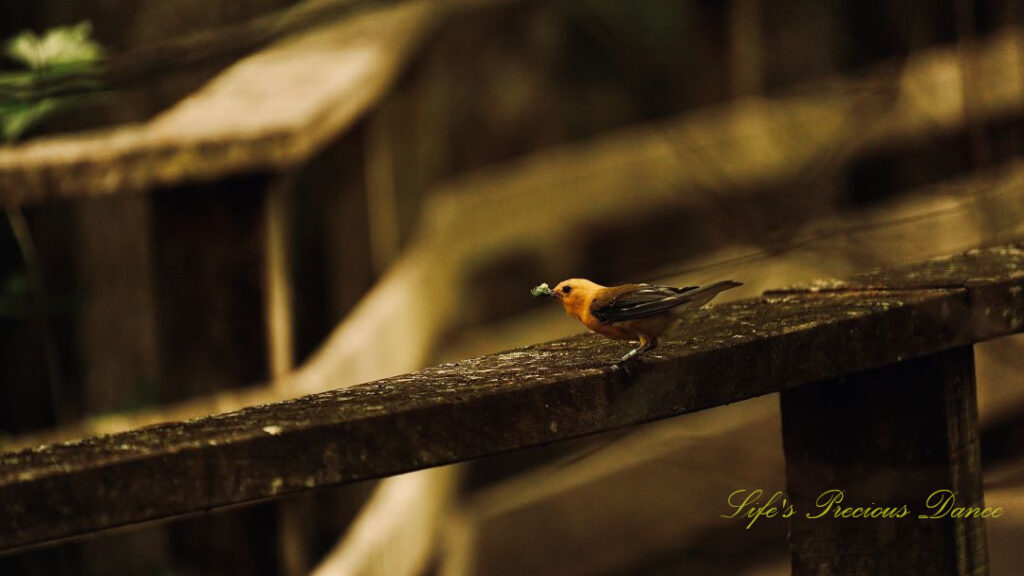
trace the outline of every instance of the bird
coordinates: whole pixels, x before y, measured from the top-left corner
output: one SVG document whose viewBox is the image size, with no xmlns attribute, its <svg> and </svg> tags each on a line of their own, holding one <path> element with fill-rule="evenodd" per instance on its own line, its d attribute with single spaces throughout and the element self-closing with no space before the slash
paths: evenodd
<svg viewBox="0 0 1024 576">
<path fill-rule="evenodd" d="M 607 287 L 583 278 L 572 278 L 560 282 L 552 290 L 545 282 L 530 290 L 535 297 L 552 297 L 560 301 L 567 314 L 575 318 L 592 331 L 612 339 L 638 341 L 639 345 L 623 355 L 619 362 L 624 363 L 656 348 L 661 335 L 678 324 L 686 313 L 701 308 L 721 292 L 740 286 L 740 282 L 725 280 L 702 286 L 675 287 L 645 283 L 627 284 Z"/>
</svg>

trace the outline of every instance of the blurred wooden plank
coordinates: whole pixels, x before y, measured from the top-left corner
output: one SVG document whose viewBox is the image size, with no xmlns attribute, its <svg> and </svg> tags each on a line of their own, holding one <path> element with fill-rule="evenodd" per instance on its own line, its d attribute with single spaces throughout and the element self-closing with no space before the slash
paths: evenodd
<svg viewBox="0 0 1024 576">
<path fill-rule="evenodd" d="M 446 3 L 415 1 L 385 8 L 284 41 L 238 63 L 207 86 L 147 124 L 94 133 L 39 139 L 17 147 L 0 148 L 0 187 L 6 199 L 20 202 L 139 189 L 197 179 L 212 179 L 253 169 L 285 170 L 301 163 L 346 127 L 386 90 L 409 55 L 442 15 Z M 792 176 L 867 150 L 923 138 L 966 125 L 961 79 L 966 69 L 976 76 L 972 84 L 972 121 L 991 120 L 1019 114 L 1024 107 L 1024 33 L 1016 27 L 969 48 L 944 48 L 916 54 L 900 69 L 891 64 L 859 78 L 834 78 L 820 84 L 819 89 L 772 99 L 748 98 L 661 126 L 628 131 L 530 163 L 531 178 L 519 179 L 533 187 L 564 190 L 568 179 L 574 188 L 588 189 L 578 177 L 603 187 L 623 185 L 627 174 L 631 187 L 665 188 L 732 189 Z M 584 165 L 598 167 L 592 174 L 572 169 Z"/>
<path fill-rule="evenodd" d="M 200 180 L 212 180 L 249 171 L 282 171 L 301 164 L 348 127 L 383 95 L 415 50 L 444 13 L 448 3 L 413 0 L 359 13 L 342 22 L 332 23 L 280 41 L 250 57 L 244 58 L 192 95 L 147 123 L 93 132 L 39 139 L 16 147 L 0 147 L 0 187 L 4 201 L 28 202 L 60 197 L 144 190 Z"/>
<path fill-rule="evenodd" d="M 1023 494 L 1024 482 L 1024 403 L 1015 403 L 1003 407 L 1000 414 L 985 423 L 981 449 L 985 466 L 985 481 L 986 493 L 991 490 L 1015 490 Z M 1014 340 L 1013 359 L 1008 366 L 996 368 L 1006 376 L 1000 380 L 1004 385 L 1008 382 L 1016 384 L 1020 379 L 1020 358 L 1024 357 L 1024 337 L 1003 338 L 995 342 L 1001 343 Z M 1024 513 L 1017 509 L 1007 511 L 1019 524 L 1024 518 Z M 979 379 L 983 371 L 979 369 Z"/>
<path fill-rule="evenodd" d="M 418 575 L 427 573 L 434 555 L 438 526 L 447 513 L 451 501 L 457 490 L 460 475 L 458 466 L 446 466 L 390 478 L 380 483 L 371 499 L 345 535 L 312 572 L 312 576 L 387 576 Z"/>
<path fill-rule="evenodd" d="M 319 486 L 389 475 L 554 441 L 712 407 L 1024 330 L 1024 249 L 1006 245 L 937 260 L 887 275 L 901 290 L 890 291 L 848 283 L 830 290 L 793 291 L 724 305 L 694 317 L 683 330 L 687 338 L 669 343 L 629 372 L 610 366 L 623 345 L 589 336 L 534 346 L 238 412 L 13 453 L 0 457 L 0 502 L 8 512 L 8 529 L 0 537 L 0 547 L 8 549 L 135 522 L 266 498 Z M 943 288 L 911 288 L 915 276 L 942 280 Z"/>
<path fill-rule="evenodd" d="M 973 350 L 965 346 L 871 371 L 785 391 L 781 395 L 788 499 L 796 513 L 789 518 L 793 575 L 917 574 L 974 576 L 988 573 L 985 527 L 983 517 L 954 517 L 951 506 L 984 509 Z M 872 516 L 870 521 L 856 521 L 857 516 L 839 516 L 841 508 L 853 513 L 857 509 L 886 516 Z M 943 498 L 954 498 L 941 515 Z M 947 496 L 936 496 L 938 491 L 948 491 Z"/>
<path fill-rule="evenodd" d="M 839 195 L 818 181 L 858 157 L 948 134 L 963 127 L 958 50 L 937 50 L 914 55 L 901 67 L 895 63 L 856 78 L 831 78 L 783 96 L 768 98 L 745 98 L 653 126 L 637 126 L 596 137 L 584 143 L 547 150 L 458 178 L 442 187 L 426 213 L 424 234 L 446 241 L 449 237 L 468 236 L 478 239 L 472 250 L 490 251 L 493 260 L 510 253 L 531 255 L 545 269 L 563 271 L 585 269 L 592 275 L 624 279 L 621 274 L 637 274 L 665 262 L 689 258 L 728 243 L 762 244 L 787 227 L 780 223 L 832 214 Z M 976 80 L 992 89 L 978 105 L 989 120 L 1019 115 L 1024 108 L 1024 44 L 1015 32 L 995 38 L 976 52 L 966 52 L 1001 67 L 1007 73 L 988 71 Z M 752 199 L 766 208 L 763 222 L 758 211 L 733 205 Z M 784 198 L 791 210 L 781 216 L 769 210 Z M 502 215 L 528 213 L 532 217 L 511 220 Z"/>
<path fill-rule="evenodd" d="M 1019 545 L 1024 539 L 1024 488 L 1020 483 L 1016 485 L 997 488 L 986 488 L 985 495 L 986 504 L 992 507 L 1001 507 L 1004 513 L 1001 517 L 987 524 L 987 529 L 990 548 L 990 561 L 991 573 L 997 576 L 1015 574 L 1024 562 L 1024 549 Z"/>
<path fill-rule="evenodd" d="M 294 368 L 294 345 L 295 309 L 293 296 L 294 266 L 291 256 L 293 241 L 293 206 L 295 191 L 295 179 L 289 175 L 274 177 L 265 187 L 263 202 L 263 301 L 269 374 L 273 382 L 278 382 Z M 313 517 L 310 498 L 280 501 L 276 507 L 277 520 L 276 545 L 278 573 L 284 576 L 299 576 L 306 573 L 311 563 L 309 558 L 310 524 L 309 519 Z"/>
<path fill-rule="evenodd" d="M 771 489 L 784 486 L 785 475 L 780 434 L 781 422 L 776 396 L 770 395 L 712 410 L 682 416 L 636 428 L 623 437 L 602 436 L 573 455 L 483 489 L 466 498 L 450 524 L 445 543 L 441 574 L 448 576 L 512 576 L 521 574 L 570 576 L 641 573 L 643 565 L 682 551 L 699 551 L 701 564 L 671 573 L 718 573 L 709 569 L 738 559 L 750 563 L 772 548 L 781 553 L 786 549 L 786 524 L 776 521 L 759 522 L 749 531 L 741 520 L 724 518 L 730 493 L 740 487 Z"/>
<path fill-rule="evenodd" d="M 269 374 L 274 381 L 278 381 L 294 368 L 294 323 L 293 266 L 290 253 L 292 248 L 292 205 L 295 183 L 293 178 L 279 175 L 267 184 L 264 193 L 263 220 L 263 235 L 264 287 L 263 302 L 266 318 L 266 339 L 269 361 Z"/>
</svg>

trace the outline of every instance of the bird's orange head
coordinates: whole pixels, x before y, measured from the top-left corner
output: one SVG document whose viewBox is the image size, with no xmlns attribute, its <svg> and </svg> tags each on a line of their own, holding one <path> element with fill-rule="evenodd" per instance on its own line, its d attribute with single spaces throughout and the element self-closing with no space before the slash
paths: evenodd
<svg viewBox="0 0 1024 576">
<path fill-rule="evenodd" d="M 565 280 L 556 285 L 551 295 L 561 301 L 566 313 L 579 318 L 584 309 L 597 293 L 604 287 L 589 280 L 580 278 L 574 278 Z"/>
</svg>

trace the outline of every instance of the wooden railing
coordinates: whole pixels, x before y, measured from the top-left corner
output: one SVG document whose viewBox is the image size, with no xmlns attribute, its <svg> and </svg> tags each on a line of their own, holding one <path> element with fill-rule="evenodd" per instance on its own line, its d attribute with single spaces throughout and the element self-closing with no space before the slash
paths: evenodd
<svg viewBox="0 0 1024 576">
<path fill-rule="evenodd" d="M 186 200 L 219 206 L 221 195 L 249 187 L 267 199 L 239 225 L 243 238 L 212 254 L 213 264 L 187 266 L 240 276 L 263 266 L 271 386 L 218 394 L 205 390 L 193 403 L 83 422 L 54 432 L 64 438 L 139 427 L 139 422 L 172 422 L 113 435 L 0 456 L 0 503 L 9 512 L 0 545 L 6 551 L 128 524 L 278 496 L 330 484 L 383 476 L 632 425 L 798 386 L 784 393 L 789 470 L 807 471 L 789 486 L 803 508 L 829 474 L 851 479 L 849 499 L 886 497 L 916 501 L 928 484 L 956 490 L 980 503 L 965 347 L 1020 329 L 1019 255 L 1014 251 L 970 254 L 924 283 L 912 270 L 847 285 L 767 294 L 764 299 L 723 306 L 688 328 L 688 336 L 628 373 L 611 370 L 616 345 L 584 337 L 189 422 L 175 422 L 308 392 L 344 386 L 422 364 L 434 342 L 451 328 L 451 310 L 432 309 L 416 326 L 399 325 L 406 312 L 442 293 L 464 294 L 466 271 L 511 248 L 536 253 L 546 272 L 584 255 L 554 254 L 536 239 L 579 240 L 611 247 L 617 256 L 634 256 L 633 246 L 616 240 L 664 224 L 664 214 L 702 221 L 722 197 L 775 198 L 762 189 L 805 180 L 807 172 L 837 170 L 851 159 L 965 128 L 970 122 L 997 122 L 1024 110 L 1020 29 L 1009 29 L 975 45 L 913 53 L 901 67 L 884 66 L 858 77 L 834 78 L 813 92 L 747 99 L 533 156 L 451 183 L 427 202 L 413 257 L 403 258 L 306 365 L 287 375 L 293 361 L 287 196 L 295 185 L 294 173 L 372 116 L 423 39 L 447 13 L 438 2 L 402 2 L 306 33 L 240 61 L 199 92 L 147 123 L 0 149 L 0 196 L 8 203 L 26 205 L 220 181 L 254 172 L 274 172 L 242 183 L 137 197 L 153 203 L 160 246 L 189 245 L 207 263 L 207 242 L 193 228 L 210 232 L 222 229 L 226 218 L 188 212 Z M 898 409 L 845 402 L 878 423 L 887 435 L 910 438 L 916 424 L 946 431 L 946 455 L 935 461 L 914 461 L 915 449 L 943 452 L 930 436 L 892 446 L 889 455 L 845 437 L 830 399 L 849 385 L 883 388 L 875 394 L 897 403 L 937 398 L 935 389 L 889 391 L 888 381 L 906 382 L 902 369 L 950 381 L 948 397 L 960 403 L 909 412 L 905 422 Z M 961 206 L 943 224 L 982 207 L 1012 222 L 990 233 L 1002 239 L 1019 230 L 1021 166 L 957 183 L 948 195 Z M 952 561 L 964 570 L 980 564 L 978 523 L 922 524 L 908 530 L 926 553 L 877 555 L 896 574 L 899 560 L 940 562 L 950 559 L 926 552 L 956 543 Z M 798 571 L 854 541 L 871 550 L 886 535 L 794 522 Z M 718 248 L 723 240 L 756 243 L 760 230 L 698 245 L 687 231 L 639 266 L 667 262 Z M 184 266 L 157 270 L 155 283 L 172 300 L 165 317 L 195 314 L 195 296 L 205 291 L 174 283 Z M 907 468 L 895 476 L 880 464 L 854 472 L 831 460 L 830 440 L 840 441 L 863 463 L 907 456 Z M 110 274 L 85 267 L 108 305 L 93 313 L 93 322 L 109 323 L 109 312 L 126 313 Z M 170 372 L 170 385 L 202 389 L 208 379 L 238 385 L 240 377 Z M 366 346 L 402 335 L 410 352 L 396 363 Z M 397 240 L 370 246 L 378 271 L 397 255 Z M 261 255 L 239 262 L 255 228 L 265 229 Z M 117 363 L 102 339 L 91 339 L 93 355 Z M 508 225 L 507 213 L 533 210 L 525 224 Z M 545 204 L 553 189 L 563 195 L 563 202 Z M 171 366 L 179 348 L 163 348 Z M 632 195 L 640 174 L 644 197 Z M 224 362 L 215 354 L 204 354 L 208 363 Z M 309 86 L 299 102 L 295 85 Z M 872 488 L 858 495 L 853 481 Z"/>
<path fill-rule="evenodd" d="M 817 573 L 821 565 L 846 566 L 835 550 L 852 550 L 872 573 L 973 574 L 985 564 L 985 538 L 982 518 L 916 519 L 929 495 L 942 488 L 956 492 L 959 506 L 983 507 L 971 344 L 1024 330 L 1024 249 L 1013 245 L 977 250 L 908 267 L 867 274 L 850 280 L 770 292 L 760 298 L 721 305 L 697 315 L 682 328 L 683 337 L 626 370 L 611 365 L 621 346 L 590 335 L 537 345 L 346 388 L 215 416 L 21 451 L 0 456 L 0 505 L 6 512 L 0 547 L 8 550 L 128 524 L 258 500 L 329 485 L 390 475 L 548 443 L 718 406 L 781 390 L 790 502 L 797 509 L 810 510 L 821 492 L 845 487 L 850 505 L 909 506 L 910 517 L 870 523 L 791 517 L 794 574 Z"/>
</svg>

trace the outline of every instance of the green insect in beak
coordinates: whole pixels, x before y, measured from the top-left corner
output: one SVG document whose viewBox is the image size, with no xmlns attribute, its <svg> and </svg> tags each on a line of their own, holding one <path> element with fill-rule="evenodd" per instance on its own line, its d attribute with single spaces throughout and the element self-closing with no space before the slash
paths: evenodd
<svg viewBox="0 0 1024 576">
<path fill-rule="evenodd" d="M 547 283 L 543 283 L 531 289 L 531 294 L 535 297 L 546 296 L 550 296 L 553 294 Z"/>
</svg>

